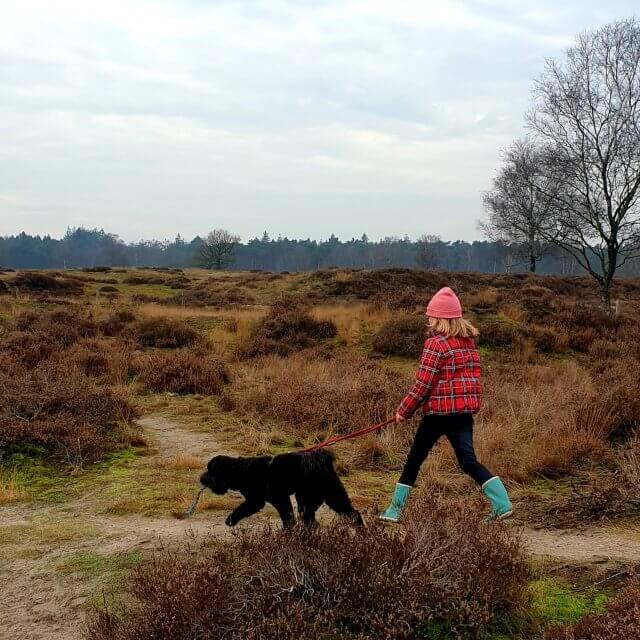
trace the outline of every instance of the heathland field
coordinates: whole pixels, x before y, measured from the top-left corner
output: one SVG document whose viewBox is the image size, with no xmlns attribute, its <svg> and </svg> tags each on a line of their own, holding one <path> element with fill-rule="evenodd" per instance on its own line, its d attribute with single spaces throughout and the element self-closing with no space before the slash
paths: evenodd
<svg viewBox="0 0 640 640">
<path fill-rule="evenodd" d="M 209 272 L 199 270 L 100 268 L 65 272 L 0 272 L 0 638 L 122 640 L 197 639 L 534 638 L 554 640 L 640 638 L 640 580 L 632 571 L 640 565 L 640 280 L 621 280 L 615 285 L 616 314 L 604 314 L 589 279 L 401 270 L 329 270 L 305 273 Z M 336 446 L 336 466 L 356 505 L 367 515 L 368 528 L 358 531 L 323 511 L 319 529 L 283 533 L 268 508 L 232 532 L 222 523 L 238 497 L 206 495 L 191 521 L 174 518 L 188 506 L 206 459 L 219 452 L 252 455 L 290 451 L 389 417 L 411 383 L 424 339 L 424 304 L 443 285 L 453 286 L 480 332 L 486 399 L 475 428 L 478 457 L 507 482 L 517 511 L 512 521 L 490 526 L 480 524 L 486 507 L 472 483 L 457 468 L 449 445 L 441 442 L 426 464 L 403 526 L 378 524 L 375 511 L 389 498 L 418 420 Z"/>
</svg>

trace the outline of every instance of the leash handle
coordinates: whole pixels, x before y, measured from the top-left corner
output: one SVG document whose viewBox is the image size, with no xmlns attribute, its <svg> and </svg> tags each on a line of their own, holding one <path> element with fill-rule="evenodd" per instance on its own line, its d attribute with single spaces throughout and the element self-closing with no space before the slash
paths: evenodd
<svg viewBox="0 0 640 640">
<path fill-rule="evenodd" d="M 362 436 L 377 431 L 394 422 L 395 422 L 395 417 L 386 420 L 380 423 L 368 426 L 341 436 L 333 436 L 320 443 L 313 445 L 302 450 L 303 453 L 311 452 L 330 446 L 332 446 L 340 442 Z"/>
</svg>

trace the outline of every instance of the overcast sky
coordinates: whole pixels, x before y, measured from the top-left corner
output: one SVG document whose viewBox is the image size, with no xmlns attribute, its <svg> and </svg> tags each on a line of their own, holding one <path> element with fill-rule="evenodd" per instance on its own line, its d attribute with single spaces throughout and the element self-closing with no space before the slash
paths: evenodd
<svg viewBox="0 0 640 640">
<path fill-rule="evenodd" d="M 366 232 L 370 238 L 436 233 L 447 239 L 477 238 L 476 221 L 482 214 L 481 191 L 487 188 L 499 162 L 500 149 L 524 132 L 522 117 L 528 103 L 532 79 L 541 72 L 546 57 L 560 56 L 578 31 L 634 14 L 637 0 L 535 0 L 361 0 L 156 0 L 145 2 L 138 0 L 0 0 L 0 235 L 23 231 L 61 236 L 69 226 L 103 227 L 125 239 L 191 237 L 215 227 L 227 227 L 246 240 L 267 231 L 274 236 L 325 238 L 333 232 L 344 240 Z"/>
</svg>

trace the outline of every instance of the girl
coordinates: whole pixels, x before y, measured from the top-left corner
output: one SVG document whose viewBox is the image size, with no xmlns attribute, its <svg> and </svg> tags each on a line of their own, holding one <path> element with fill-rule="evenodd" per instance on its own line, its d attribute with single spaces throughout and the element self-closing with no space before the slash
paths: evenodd
<svg viewBox="0 0 640 640">
<path fill-rule="evenodd" d="M 473 446 L 473 416 L 480 409 L 482 392 L 480 379 L 481 371 L 479 354 L 474 340 L 479 335 L 477 329 L 462 317 L 461 304 L 453 290 L 446 287 L 436 293 L 429 303 L 426 312 L 431 333 L 425 344 L 415 383 L 396 411 L 396 424 L 409 419 L 422 404 L 423 415 L 390 505 L 379 518 L 387 521 L 398 522 L 423 462 L 439 438 L 444 435 L 452 445 L 461 469 L 476 481 L 492 505 L 492 511 L 486 521 L 506 518 L 512 515 L 512 506 L 505 488 L 500 478 L 491 474 L 476 458 Z"/>
</svg>

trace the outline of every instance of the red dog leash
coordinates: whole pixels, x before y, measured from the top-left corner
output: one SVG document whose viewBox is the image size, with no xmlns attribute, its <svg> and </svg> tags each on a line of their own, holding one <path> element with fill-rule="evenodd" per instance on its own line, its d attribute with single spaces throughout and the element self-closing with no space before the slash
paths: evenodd
<svg viewBox="0 0 640 640">
<path fill-rule="evenodd" d="M 395 417 L 387 419 L 383 422 L 373 425 L 368 426 L 341 436 L 333 436 L 322 442 L 303 449 L 302 452 L 310 452 L 318 450 L 325 447 L 332 446 L 340 442 L 375 432 L 394 422 L 395 422 Z"/>
</svg>

